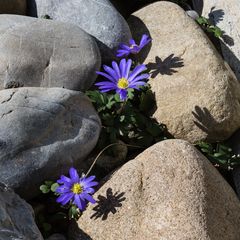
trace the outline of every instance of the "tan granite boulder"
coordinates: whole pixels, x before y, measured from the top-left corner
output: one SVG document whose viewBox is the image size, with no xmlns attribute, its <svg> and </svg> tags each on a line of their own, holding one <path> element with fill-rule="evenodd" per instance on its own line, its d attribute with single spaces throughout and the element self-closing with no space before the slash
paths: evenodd
<svg viewBox="0 0 240 240">
<path fill-rule="evenodd" d="M 93 196 L 98 200 L 96 204 L 88 207 L 78 222 L 78 230 L 76 226 L 70 229 L 70 239 L 77 240 L 85 240 L 89 239 L 98 240 L 171 240 L 238 240 L 240 235 L 240 203 L 232 189 L 217 171 L 202 154 L 186 141 L 180 140 L 167 140 L 156 144 L 143 152 L 133 160 L 127 163 L 111 175 L 109 175 L 105 183 Z"/>
<path fill-rule="evenodd" d="M 197 24 L 177 5 L 169 2 L 160 1 L 147 6 L 136 12 L 129 18 L 129 22 L 134 38 L 139 39 L 145 33 L 150 35 L 153 40 L 152 45 L 145 48 L 140 58 L 144 63 L 148 65 L 151 75 L 150 83 L 155 94 L 157 103 L 157 109 L 154 115 L 158 121 L 166 124 L 170 132 L 174 137 L 184 139 L 192 142 L 196 142 L 201 140 L 216 141 L 226 139 L 236 130 L 240 127 L 240 86 L 229 67 L 222 59 L 207 37 Z"/>
</svg>

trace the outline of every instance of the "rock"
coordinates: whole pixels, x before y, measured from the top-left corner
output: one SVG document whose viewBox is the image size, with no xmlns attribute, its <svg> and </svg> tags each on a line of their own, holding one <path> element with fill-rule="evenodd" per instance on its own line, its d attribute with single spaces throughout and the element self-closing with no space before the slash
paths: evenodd
<svg viewBox="0 0 240 240">
<path fill-rule="evenodd" d="M 221 43 L 221 47 L 223 56 L 233 70 L 237 77 L 240 82 L 240 37 L 239 33 L 240 23 L 240 2 L 237 0 L 225 1 L 227 0 L 205 0 L 202 11 L 202 15 L 210 19 L 210 21 L 224 31 L 224 34 Z"/>
<path fill-rule="evenodd" d="M 66 238 L 61 234 L 54 234 L 52 235 L 48 238 L 45 240 L 66 240 Z"/>
<path fill-rule="evenodd" d="M 0 240 L 16 240 L 20 239 L 29 240 L 43 240 L 43 239 L 34 221 L 33 211 L 29 204 L 28 204 L 16 194 L 11 190 L 7 188 L 2 184 L 0 184 Z"/>
<path fill-rule="evenodd" d="M 90 205 L 80 218 L 78 222 L 79 229 L 70 229 L 70 239 L 75 240 L 88 240 L 86 239 L 111 240 L 115 239 L 122 240 L 129 239 L 133 240 L 137 239 L 146 240 L 171 240 L 175 239 L 180 240 L 184 240 L 188 239 L 195 240 L 237 240 L 240 235 L 240 203 L 232 189 L 218 172 L 200 152 L 190 144 L 182 140 L 167 140 L 156 144 L 143 152 L 133 160 L 127 163 L 108 177 L 106 182 L 93 196 L 98 200 L 96 205 Z"/>
<path fill-rule="evenodd" d="M 0 14 L 12 14 L 25 15 L 26 13 L 27 5 L 26 0 L 1 0 L 0 3 Z"/>
<path fill-rule="evenodd" d="M 52 19 L 75 24 L 96 38 L 102 54 L 103 61 L 108 61 L 114 57 L 115 51 L 121 42 L 126 42 L 131 38 L 131 34 L 128 26 L 126 22 L 122 16 L 118 13 L 111 3 L 107 0 L 88 1 L 84 0 L 50 0 L 46 1 L 38 0 L 31 0 L 29 7 L 29 14 L 32 16 L 36 16 L 40 17 L 44 15 L 49 15 Z"/>
<path fill-rule="evenodd" d="M 1 36 L 0 47 L 0 89 L 22 86 L 29 87 L 62 87 L 73 90 L 86 90 L 92 85 L 96 78 L 95 70 L 99 70 L 101 60 L 98 48 L 94 39 L 78 27 L 71 24 L 42 19 L 38 19 L 24 16 L 6 15 L 0 15 L 0 32 Z"/>
<path fill-rule="evenodd" d="M 39 186 L 46 180 L 55 180 L 62 174 L 66 174 L 71 166 L 80 166 L 84 165 L 84 160 L 96 145 L 101 128 L 99 118 L 89 99 L 85 97 L 83 93 L 59 88 L 18 88 L 16 89 L 9 89 L 0 91 L 0 180 L 17 191 L 17 193 L 26 198 L 35 197 L 39 192 Z"/>
<path fill-rule="evenodd" d="M 148 66 L 151 75 L 150 84 L 155 94 L 157 105 L 157 109 L 153 116 L 160 122 L 165 123 L 169 131 L 175 138 L 179 138 L 187 140 L 193 143 L 203 140 L 213 142 L 227 139 L 235 131 L 240 127 L 240 85 L 227 64 L 226 65 L 222 59 L 199 26 L 177 5 L 169 2 L 162 1 L 149 5 L 135 13 L 129 19 L 129 23 L 135 39 L 138 39 L 145 33 L 149 34 L 153 40 L 151 45 L 145 47 L 139 60 L 144 62 Z"/>
</svg>

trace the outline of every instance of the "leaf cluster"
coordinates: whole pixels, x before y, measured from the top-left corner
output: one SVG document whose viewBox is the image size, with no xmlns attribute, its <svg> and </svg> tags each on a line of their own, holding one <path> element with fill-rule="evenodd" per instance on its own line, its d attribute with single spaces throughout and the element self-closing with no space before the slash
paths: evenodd
<svg viewBox="0 0 240 240">
<path fill-rule="evenodd" d="M 102 123 L 102 129 L 97 148 L 102 149 L 108 145 L 116 142 L 120 140 L 127 144 L 136 145 L 145 148 L 165 138 L 165 133 L 166 129 L 164 125 L 159 123 L 150 116 L 151 110 L 155 105 L 155 99 L 149 85 L 142 87 L 140 91 L 136 91 L 132 89 L 128 89 L 128 100 L 124 102 L 121 101 L 118 94 L 110 94 L 102 93 L 97 90 L 89 91 L 86 93 L 91 100 L 101 119 Z"/>
<path fill-rule="evenodd" d="M 41 185 L 39 189 L 40 189 L 40 190 L 43 194 L 47 194 L 47 193 L 51 192 L 55 193 L 56 190 L 59 185 L 58 183 L 51 181 L 45 181 L 44 184 Z"/>
<path fill-rule="evenodd" d="M 211 161 L 213 165 L 222 169 L 228 170 L 232 170 L 236 165 L 240 165 L 240 156 L 238 155 L 234 155 L 232 150 L 227 144 L 223 143 L 211 143 L 201 142 L 197 144 L 197 148 Z"/>
<path fill-rule="evenodd" d="M 219 38 L 223 36 L 223 31 L 218 27 L 212 24 L 209 20 L 209 19 L 206 18 L 202 16 L 201 16 L 196 19 L 196 20 L 198 24 L 202 26 L 204 30 L 208 32 L 213 34 L 216 38 Z"/>
</svg>

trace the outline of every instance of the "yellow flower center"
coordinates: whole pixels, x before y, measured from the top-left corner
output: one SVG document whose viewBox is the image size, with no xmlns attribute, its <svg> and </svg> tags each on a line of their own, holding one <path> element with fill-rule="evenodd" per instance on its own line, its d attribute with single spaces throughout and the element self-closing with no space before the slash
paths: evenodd
<svg viewBox="0 0 240 240">
<path fill-rule="evenodd" d="M 82 187 L 79 183 L 75 183 L 72 187 L 72 189 L 71 189 L 74 194 L 79 194 L 83 191 Z"/>
<path fill-rule="evenodd" d="M 126 89 L 128 87 L 128 83 L 129 84 L 127 79 L 125 78 L 121 78 L 119 79 L 117 84 L 118 88 L 122 89 Z"/>
</svg>

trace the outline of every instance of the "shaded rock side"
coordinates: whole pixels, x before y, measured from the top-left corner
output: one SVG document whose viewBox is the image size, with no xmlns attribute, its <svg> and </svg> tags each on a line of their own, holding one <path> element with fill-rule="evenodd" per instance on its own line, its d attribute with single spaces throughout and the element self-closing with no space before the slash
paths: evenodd
<svg viewBox="0 0 240 240">
<path fill-rule="evenodd" d="M 238 240 L 240 235 L 240 204 L 233 190 L 206 158 L 194 147 L 187 142 L 180 140 L 167 140 L 156 144 L 143 152 L 133 160 L 127 163 L 108 177 L 102 187 L 96 192 L 94 196 L 97 200 L 96 206 L 90 205 L 78 221 L 78 230 L 74 225 L 70 231 L 70 239 L 79 240 L 95 239 L 100 240 L 116 240 L 147 240 L 190 240 Z"/>
<path fill-rule="evenodd" d="M 46 180 L 55 180 L 62 174 L 67 173 L 70 167 L 83 165 L 85 158 L 95 146 L 97 142 L 101 127 L 99 118 L 89 99 L 85 97 L 83 93 L 59 88 L 19 88 L 0 91 L 0 180 L 17 191 L 22 196 L 26 198 L 32 197 L 39 193 L 39 186 Z"/>
<path fill-rule="evenodd" d="M 0 182 L 0 240 L 16 240 L 20 239 L 29 240 L 43 240 L 41 234 L 36 225 L 34 221 L 33 210 L 29 204 L 28 204 L 16 194 L 11 190 L 7 188 L 2 184 Z"/>
<path fill-rule="evenodd" d="M 26 0 L 1 0 L 0 3 L 0 14 L 12 14 L 25 15 L 27 10 L 27 4 Z"/>
<path fill-rule="evenodd" d="M 225 64 L 221 57 L 200 28 L 178 5 L 168 2 L 161 1 L 150 5 L 134 13 L 129 19 L 129 24 L 135 38 L 138 39 L 145 33 L 150 35 L 153 40 L 152 45 L 146 46 L 138 59 L 147 65 L 151 75 L 150 84 L 155 94 L 157 105 L 157 109 L 154 114 L 155 118 L 166 125 L 169 131 L 175 138 L 179 138 L 187 140 L 193 143 L 203 140 L 207 140 L 213 142 L 227 139 L 235 131 L 240 127 L 240 86 L 236 78 L 227 64 Z"/>
</svg>

